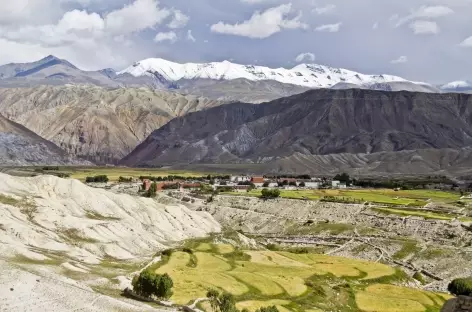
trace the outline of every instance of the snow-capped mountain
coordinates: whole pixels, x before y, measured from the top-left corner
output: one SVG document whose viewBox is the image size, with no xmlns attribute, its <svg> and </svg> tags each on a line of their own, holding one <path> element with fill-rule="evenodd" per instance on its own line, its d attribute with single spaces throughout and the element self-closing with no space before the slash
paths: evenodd
<svg viewBox="0 0 472 312">
<path fill-rule="evenodd" d="M 228 61 L 197 64 L 193 63 L 181 64 L 158 58 L 150 58 L 138 62 L 122 71 L 116 74 L 130 74 L 136 77 L 145 76 L 152 76 L 161 81 L 173 81 L 199 79 L 226 80 L 245 79 L 252 81 L 271 80 L 287 84 L 291 84 L 311 88 L 329 88 L 339 83 L 344 83 L 358 85 L 362 86 L 390 82 L 410 82 L 400 77 L 389 75 L 366 75 L 345 69 L 337 68 L 314 64 L 300 64 L 291 69 L 281 68 L 274 69 L 262 66 L 244 65 L 232 63 Z"/>
<path fill-rule="evenodd" d="M 472 90 L 472 82 L 466 81 L 454 81 L 441 86 L 441 90 L 443 91 L 454 92 L 467 92 Z"/>
</svg>

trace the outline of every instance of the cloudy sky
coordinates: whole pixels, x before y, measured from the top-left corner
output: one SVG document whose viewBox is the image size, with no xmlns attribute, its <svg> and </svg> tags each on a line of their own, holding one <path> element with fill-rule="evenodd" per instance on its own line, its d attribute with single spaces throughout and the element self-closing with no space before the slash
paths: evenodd
<svg viewBox="0 0 472 312">
<path fill-rule="evenodd" d="M 228 60 L 239 63 L 264 65 L 272 67 L 292 67 L 301 62 L 311 62 L 350 69 L 369 74 L 381 73 L 398 75 L 413 80 L 441 83 L 456 80 L 472 80 L 472 0 L 290 0 L 52 0 L 4 0 L 0 9 L 0 63 L 33 61 L 50 54 L 66 59 L 84 69 L 92 70 L 110 67 L 119 70 L 141 59 L 152 57 L 160 57 L 179 62 L 200 62 Z"/>
</svg>

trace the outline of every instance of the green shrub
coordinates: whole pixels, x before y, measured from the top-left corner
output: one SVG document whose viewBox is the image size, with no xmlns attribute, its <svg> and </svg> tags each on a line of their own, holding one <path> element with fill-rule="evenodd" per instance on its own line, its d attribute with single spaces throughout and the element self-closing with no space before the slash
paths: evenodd
<svg viewBox="0 0 472 312">
<path fill-rule="evenodd" d="M 279 312 L 279 311 L 276 306 L 271 306 L 267 307 L 261 307 L 261 308 L 256 310 L 256 312 Z"/>
<path fill-rule="evenodd" d="M 126 177 L 120 176 L 119 178 L 119 182 L 122 183 L 127 183 L 132 182 L 132 179 L 134 178 L 130 177 Z"/>
<path fill-rule="evenodd" d="M 418 281 L 422 284 L 425 284 L 426 283 L 424 279 L 424 276 L 419 272 L 415 272 L 413 276 L 414 279 Z"/>
<path fill-rule="evenodd" d="M 459 278 L 452 281 L 448 286 L 448 291 L 453 294 L 458 296 L 461 295 L 468 296 L 472 296 L 472 278 L 470 277 L 468 278 Z"/>
<path fill-rule="evenodd" d="M 279 250 L 279 246 L 275 244 L 271 243 L 269 244 L 267 244 L 266 247 L 268 250 L 274 251 L 278 251 Z"/>
<path fill-rule="evenodd" d="M 98 175 L 96 176 L 86 177 L 86 183 L 107 183 L 109 180 L 107 176 L 105 175 Z"/>
<path fill-rule="evenodd" d="M 189 254 L 193 254 L 193 252 L 190 248 L 184 247 L 183 250 L 183 252 L 185 252 Z"/>
<path fill-rule="evenodd" d="M 160 253 L 164 256 L 170 257 L 172 255 L 173 251 L 172 249 L 167 249 L 163 251 Z"/>
<path fill-rule="evenodd" d="M 262 195 L 261 196 L 262 198 L 267 199 L 278 198 L 280 195 L 280 190 L 276 189 L 272 189 L 272 190 L 264 188 L 261 192 Z"/>
</svg>

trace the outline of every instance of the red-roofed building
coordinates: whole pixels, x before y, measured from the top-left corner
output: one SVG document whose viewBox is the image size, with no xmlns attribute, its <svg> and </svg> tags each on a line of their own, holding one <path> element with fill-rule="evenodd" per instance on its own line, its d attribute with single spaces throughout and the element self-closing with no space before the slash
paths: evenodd
<svg viewBox="0 0 472 312">
<path fill-rule="evenodd" d="M 262 187 L 265 181 L 263 177 L 259 176 L 255 176 L 251 178 L 251 182 L 256 186 L 258 187 Z"/>
</svg>

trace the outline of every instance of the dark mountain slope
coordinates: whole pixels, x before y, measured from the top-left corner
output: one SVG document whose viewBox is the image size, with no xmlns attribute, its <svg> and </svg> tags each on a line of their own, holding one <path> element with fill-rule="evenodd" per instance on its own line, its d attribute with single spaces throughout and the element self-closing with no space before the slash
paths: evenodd
<svg viewBox="0 0 472 312">
<path fill-rule="evenodd" d="M 286 157 L 298 153 L 306 155 L 319 155 L 345 153 L 370 153 L 422 149 L 461 148 L 472 144 L 472 96 L 461 94 L 440 94 L 405 92 L 391 92 L 353 89 L 345 90 L 325 90 L 316 90 L 258 105 L 238 103 L 226 105 L 187 115 L 173 120 L 153 133 L 129 155 L 123 159 L 122 163 L 128 165 L 154 165 L 186 163 L 257 162 L 265 162 L 278 157 Z"/>
<path fill-rule="evenodd" d="M 91 164 L 77 159 L 68 154 L 53 143 L 44 139 L 21 125 L 13 122 L 0 115 L 0 166 L 37 165 L 48 165 Z"/>
</svg>

